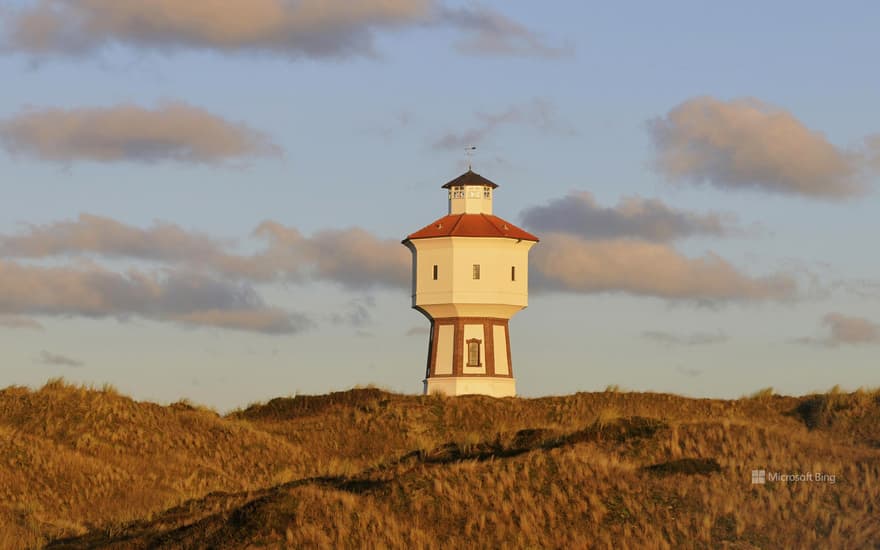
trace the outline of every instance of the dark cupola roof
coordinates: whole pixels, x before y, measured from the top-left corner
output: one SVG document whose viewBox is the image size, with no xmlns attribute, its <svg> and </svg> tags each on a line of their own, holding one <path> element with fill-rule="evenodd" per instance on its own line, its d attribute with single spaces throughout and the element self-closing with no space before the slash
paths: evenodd
<svg viewBox="0 0 880 550">
<path fill-rule="evenodd" d="M 448 189 L 452 187 L 465 186 L 487 186 L 493 189 L 498 187 L 498 185 L 486 178 L 474 172 L 470 168 L 468 171 L 454 179 L 443 185 L 442 188 Z"/>
</svg>

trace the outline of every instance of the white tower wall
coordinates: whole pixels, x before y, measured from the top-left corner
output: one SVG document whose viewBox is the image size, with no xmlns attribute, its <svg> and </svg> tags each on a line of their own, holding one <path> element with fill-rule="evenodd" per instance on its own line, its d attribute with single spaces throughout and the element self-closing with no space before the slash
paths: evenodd
<svg viewBox="0 0 880 550">
<path fill-rule="evenodd" d="M 414 261 L 413 306 L 428 313 L 433 317 L 462 316 L 484 316 L 508 318 L 528 305 L 528 252 L 535 243 L 530 241 L 500 238 L 443 237 L 411 241 Z M 474 264 L 479 266 L 479 280 L 473 277 Z M 437 266 L 437 280 L 434 279 L 434 266 Z"/>
</svg>

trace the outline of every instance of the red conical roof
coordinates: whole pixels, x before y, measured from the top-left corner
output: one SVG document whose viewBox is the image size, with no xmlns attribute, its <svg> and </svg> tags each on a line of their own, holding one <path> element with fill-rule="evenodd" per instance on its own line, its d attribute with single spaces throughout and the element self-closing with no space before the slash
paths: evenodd
<svg viewBox="0 0 880 550">
<path fill-rule="evenodd" d="M 444 237 L 498 237 L 539 242 L 538 237 L 494 215 L 480 213 L 478 214 L 457 214 L 444 216 L 410 235 L 404 240 Z"/>
</svg>

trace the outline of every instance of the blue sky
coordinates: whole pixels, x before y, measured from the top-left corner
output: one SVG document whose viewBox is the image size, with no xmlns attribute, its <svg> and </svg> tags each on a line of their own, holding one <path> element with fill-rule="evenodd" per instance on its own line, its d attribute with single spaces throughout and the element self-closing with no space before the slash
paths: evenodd
<svg viewBox="0 0 880 550">
<path fill-rule="evenodd" d="M 608 385 L 702 396 L 736 397 L 770 385 L 784 393 L 880 385 L 880 263 L 871 244 L 880 230 L 878 191 L 880 78 L 874 70 L 880 7 L 870 2 L 709 5 L 699 2 L 593 4 L 578 2 L 446 2 L 423 0 L 191 2 L 192 14 L 164 0 L 83 3 L 10 1 L 0 13 L 0 350 L 0 385 L 39 385 L 54 375 L 92 384 L 109 382 L 137 398 L 171 401 L 184 397 L 223 409 L 296 392 L 322 392 L 370 383 L 402 392 L 419 392 L 427 344 L 427 321 L 409 307 L 409 290 L 395 271 L 408 254 L 398 241 L 446 212 L 445 193 L 438 187 L 464 170 L 463 144 L 478 146 L 473 168 L 499 184 L 495 213 L 522 225 L 526 210 L 545 207 L 526 227 L 543 238 L 533 252 L 531 305 L 511 323 L 513 363 L 520 393 L 527 396 L 599 390 Z M 357 269 L 371 257 L 386 268 Z M 553 253 L 572 250 L 563 263 Z"/>
</svg>

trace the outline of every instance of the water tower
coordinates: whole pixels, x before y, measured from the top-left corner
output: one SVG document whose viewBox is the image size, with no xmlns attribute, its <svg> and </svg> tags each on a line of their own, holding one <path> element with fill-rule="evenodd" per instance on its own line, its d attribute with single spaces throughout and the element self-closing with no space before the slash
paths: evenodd
<svg viewBox="0 0 880 550">
<path fill-rule="evenodd" d="M 443 393 L 449 395 L 482 394 L 497 397 L 516 395 L 512 365 L 509 330 L 509 319 L 528 305 L 528 252 L 538 241 L 537 237 L 492 214 L 493 197 L 498 185 L 470 170 L 442 186 L 448 192 L 448 214 L 407 237 L 402 243 L 412 251 L 413 306 L 431 321 L 427 369 L 424 385 L 425 393 Z"/>
</svg>

